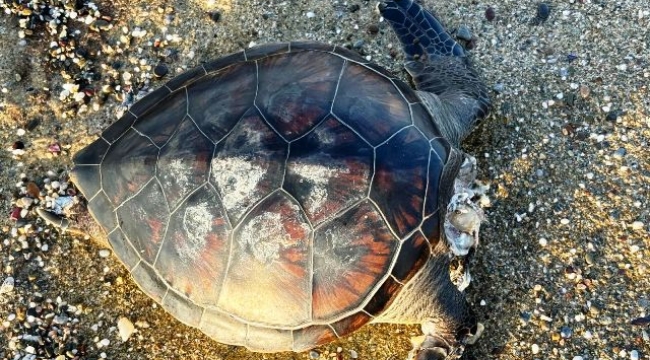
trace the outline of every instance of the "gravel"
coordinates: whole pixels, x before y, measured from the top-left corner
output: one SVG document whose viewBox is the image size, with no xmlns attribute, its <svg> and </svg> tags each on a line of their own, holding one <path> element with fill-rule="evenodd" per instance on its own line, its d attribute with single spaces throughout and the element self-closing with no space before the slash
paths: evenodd
<svg viewBox="0 0 650 360">
<path fill-rule="evenodd" d="M 494 106 L 491 116 L 480 124 L 463 146 L 479 158 L 480 180 L 489 185 L 488 223 L 482 226 L 481 244 L 472 268 L 472 283 L 466 291 L 487 331 L 466 353 L 466 359 L 650 359 L 650 276 L 650 152 L 650 93 L 650 0 L 525 2 L 506 0 L 490 3 L 469 0 L 423 1 L 471 43 L 474 62 L 491 90 Z M 96 138 L 127 106 L 176 75 L 200 63 L 255 44 L 296 39 L 324 41 L 346 46 L 407 79 L 396 39 L 374 10 L 375 2 L 360 0 L 336 1 L 143 1 L 17 1 L 0 1 L 0 138 L 4 146 L 0 156 L 0 205 L 3 215 L 0 237 L 0 359 L 230 359 L 404 359 L 410 347 L 409 338 L 419 334 L 417 326 L 380 324 L 369 326 L 347 338 L 303 354 L 251 354 L 242 348 L 220 345 L 174 320 L 139 290 L 117 260 L 87 239 L 57 234 L 34 217 L 36 206 L 56 208 L 76 195 L 66 180 L 73 154 Z"/>
</svg>

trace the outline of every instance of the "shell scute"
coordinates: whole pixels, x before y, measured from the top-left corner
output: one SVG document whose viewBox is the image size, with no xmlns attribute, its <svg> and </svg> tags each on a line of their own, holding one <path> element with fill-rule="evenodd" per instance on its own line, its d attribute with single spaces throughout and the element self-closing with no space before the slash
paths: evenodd
<svg viewBox="0 0 650 360">
<path fill-rule="evenodd" d="M 101 165 L 102 185 L 104 190 L 115 207 L 123 202 L 129 197 L 138 192 L 140 188 L 153 178 L 155 171 L 155 165 L 158 153 L 158 148 L 145 137 L 141 136 L 135 130 L 129 130 L 126 134 L 113 144 L 110 150 L 106 155 Z"/>
<path fill-rule="evenodd" d="M 392 228 L 400 238 L 403 238 L 418 226 L 422 219 L 423 200 L 425 193 L 429 148 L 429 144 L 419 131 L 413 127 L 409 127 L 396 135 L 385 144 L 376 149 L 377 161 L 370 197 L 376 202 Z"/>
<path fill-rule="evenodd" d="M 125 134 L 127 131 L 136 120 L 136 116 L 135 116 L 129 112 L 127 112 L 117 121 L 113 123 L 101 133 L 101 138 L 107 142 L 111 144 L 113 143 Z"/>
<path fill-rule="evenodd" d="M 221 141 L 235 126 L 253 105 L 257 87 L 257 73 L 255 64 L 250 62 L 236 64 L 208 74 L 187 87 L 188 104 L 188 113 L 205 135 L 213 142 Z"/>
<path fill-rule="evenodd" d="M 300 202 L 312 224 L 317 225 L 364 198 L 368 193 L 373 170 L 374 153 L 372 148 L 352 131 L 331 116 L 325 121 L 317 126 L 312 132 L 292 143 L 287 164 L 287 170 L 283 187 Z"/>
<path fill-rule="evenodd" d="M 296 352 L 303 352 L 317 346 L 328 343 L 337 339 L 337 336 L 329 326 L 325 325 L 313 325 L 293 331 L 293 345 L 292 350 Z"/>
<path fill-rule="evenodd" d="M 359 312 L 337 321 L 332 323 L 331 326 L 335 331 L 338 336 L 341 337 L 348 334 L 364 325 L 370 321 L 372 317 L 363 311 L 359 311 Z"/>
<path fill-rule="evenodd" d="M 181 74 L 177 76 L 171 80 L 167 82 L 165 86 L 169 88 L 171 91 L 175 91 L 185 86 L 189 85 L 198 79 L 202 78 L 206 73 L 205 69 L 201 66 L 198 66 Z"/>
<path fill-rule="evenodd" d="M 122 206 L 118 207 L 116 211 L 121 227 L 135 248 L 140 254 L 143 260 L 147 261 L 149 264 L 153 264 L 157 255 L 166 230 L 169 216 L 169 211 L 163 194 L 159 184 L 155 181 L 150 181 L 139 193 L 125 202 Z"/>
<path fill-rule="evenodd" d="M 420 103 L 410 104 L 414 125 L 421 131 L 422 131 L 426 138 L 429 140 L 442 137 L 441 133 L 432 120 L 431 117 L 425 107 Z"/>
<path fill-rule="evenodd" d="M 88 207 L 91 214 L 96 221 L 104 228 L 107 233 L 111 231 L 116 228 L 118 224 L 116 216 L 113 210 L 113 206 L 111 202 L 103 191 L 101 191 L 93 197 L 88 203 Z"/>
<path fill-rule="evenodd" d="M 200 330 L 210 337 L 215 339 L 223 343 L 233 345 L 244 345 L 247 329 L 247 325 L 229 315 L 219 311 L 206 308 L 201 321 Z"/>
<path fill-rule="evenodd" d="M 153 300 L 160 304 L 162 304 L 164 297 L 169 290 L 167 286 L 153 268 L 141 260 L 132 270 L 131 273 L 135 281 L 143 291 L 147 293 Z"/>
<path fill-rule="evenodd" d="M 170 209 L 174 209 L 187 195 L 199 186 L 207 181 L 210 162 L 213 156 L 214 146 L 199 130 L 189 118 L 185 118 L 169 141 L 160 151 L 156 167 L 156 173 L 167 199 Z"/>
<path fill-rule="evenodd" d="M 213 72 L 219 71 L 225 68 L 241 62 L 245 61 L 245 57 L 244 52 L 240 51 L 239 52 L 233 53 L 212 61 L 203 64 L 203 67 L 209 76 Z"/>
<path fill-rule="evenodd" d="M 283 191 L 276 191 L 253 209 L 242 221 L 235 230 L 228 270 L 219 299 L 218 307 L 241 318 L 276 326 L 297 326 L 311 320 L 310 305 L 312 242 L 312 230 L 299 205 Z"/>
<path fill-rule="evenodd" d="M 149 93 L 139 100 L 129 108 L 129 112 L 139 118 L 146 112 L 152 110 L 156 110 L 156 105 L 160 104 L 162 100 L 167 100 L 170 93 L 171 93 L 170 89 L 165 86 L 163 86 Z M 169 106 L 175 107 L 175 103 L 166 101 L 165 104 L 167 106 L 161 106 L 162 108 L 166 108 Z M 178 101 L 178 99 L 174 99 L 174 101 Z"/>
<path fill-rule="evenodd" d="M 392 302 L 398 292 L 402 288 L 402 284 L 401 284 L 396 281 L 391 277 L 388 277 L 366 305 L 363 310 L 371 315 L 375 316 L 380 314 L 387 309 Z"/>
<path fill-rule="evenodd" d="M 165 98 L 165 106 L 155 106 L 145 109 L 142 114 L 138 115 L 138 118 L 132 127 L 147 137 L 154 143 L 156 147 L 161 147 L 167 142 L 183 119 L 184 119 L 187 113 L 187 97 L 185 89 L 175 91 Z"/>
<path fill-rule="evenodd" d="M 313 53 L 307 52 L 302 52 L 283 55 L 278 55 L 259 60 L 259 89 L 255 102 L 261 110 L 266 120 L 286 139 L 290 141 L 302 135 L 323 119 L 330 111 L 343 63 L 343 59 L 333 56 L 325 56 L 317 61 L 313 60 Z"/>
<path fill-rule="evenodd" d="M 93 198 L 101 189 L 101 182 L 100 165 L 86 165 L 76 164 L 70 173 L 70 177 L 76 185 L 84 190 L 84 196 L 88 199 Z"/>
<path fill-rule="evenodd" d="M 430 246 L 426 238 L 421 232 L 417 231 L 403 242 L 393 269 L 391 273 L 397 280 L 403 283 L 407 282 L 415 273 L 411 270 L 421 268 L 427 260 L 430 254 Z"/>
<path fill-rule="evenodd" d="M 243 50 L 247 61 L 253 61 L 269 57 L 270 56 L 289 52 L 289 43 L 270 43 L 250 48 Z"/>
<path fill-rule="evenodd" d="M 291 349 L 293 344 L 293 339 L 290 331 L 277 329 L 257 327 L 249 324 L 245 345 L 249 349 L 254 351 L 263 352 L 273 351 L 273 350 L 278 348 L 285 349 Z"/>
<path fill-rule="evenodd" d="M 218 144 L 213 158 L 211 162 L 211 173 L 210 180 L 218 191 L 225 209 L 233 223 L 237 223 L 241 218 L 255 203 L 281 186 L 288 145 L 281 137 L 270 128 L 254 107 L 251 107 L 224 140 Z"/>
<path fill-rule="evenodd" d="M 384 222 L 380 213 L 369 200 L 364 200 L 358 205 L 316 229 L 313 248 L 314 254 L 313 296 L 313 318 L 317 320 L 328 320 L 335 316 L 357 308 L 368 296 L 379 280 L 388 272 L 399 243 Z"/>
<path fill-rule="evenodd" d="M 333 52 L 335 47 L 334 45 L 317 42 L 309 41 L 295 41 L 290 43 L 291 52 L 311 51 Z"/>
<path fill-rule="evenodd" d="M 400 129 L 411 124 L 411 118 L 408 105 L 394 86 L 383 76 L 373 72 L 358 64 L 348 61 L 343 72 L 333 107 L 333 112 L 338 118 L 343 120 L 367 141 L 375 147 L 386 140 Z"/>
<path fill-rule="evenodd" d="M 121 260 L 126 266 L 129 271 L 133 270 L 134 268 L 141 260 L 138 254 L 132 246 L 120 228 L 118 228 L 108 234 L 108 240 L 114 252 L 118 254 Z"/>
<path fill-rule="evenodd" d="M 216 304 L 226 271 L 230 249 L 230 237 L 232 230 L 216 192 L 211 186 L 205 185 L 190 195 L 170 217 L 168 229 L 159 255 L 154 266 L 169 285 L 186 296 L 199 305 L 208 306 Z"/>
<path fill-rule="evenodd" d="M 164 297 L 162 303 L 164 309 L 180 321 L 188 325 L 195 327 L 199 325 L 204 310 L 205 309 L 191 302 L 190 300 L 172 291 L 168 291 Z"/>
<path fill-rule="evenodd" d="M 100 165 L 105 155 L 108 150 L 110 145 L 102 138 L 100 138 L 84 148 L 75 154 L 73 158 L 74 165 Z"/>
</svg>

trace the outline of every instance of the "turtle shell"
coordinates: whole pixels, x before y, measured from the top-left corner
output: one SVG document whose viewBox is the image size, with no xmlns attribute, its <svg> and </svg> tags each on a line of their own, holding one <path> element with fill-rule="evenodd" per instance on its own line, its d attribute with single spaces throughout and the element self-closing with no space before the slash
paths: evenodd
<svg viewBox="0 0 650 360">
<path fill-rule="evenodd" d="M 412 89 L 386 71 L 343 48 L 314 43 L 293 43 L 258 46 L 203 65 L 176 77 L 132 106 L 126 115 L 103 132 L 101 137 L 75 156 L 72 179 L 87 199 L 91 214 L 106 231 L 110 244 L 142 290 L 183 323 L 196 327 L 219 342 L 245 346 L 256 351 L 305 350 L 354 331 L 383 312 L 412 276 L 422 267 L 440 237 L 439 187 L 444 166 L 451 150 Z"/>
</svg>

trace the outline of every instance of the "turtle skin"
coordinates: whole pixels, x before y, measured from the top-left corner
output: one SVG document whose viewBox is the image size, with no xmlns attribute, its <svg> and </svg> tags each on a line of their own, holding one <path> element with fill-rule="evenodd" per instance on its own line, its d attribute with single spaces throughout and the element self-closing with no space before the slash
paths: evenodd
<svg viewBox="0 0 650 360">
<path fill-rule="evenodd" d="M 380 315 L 427 260 L 440 238 L 441 205 L 446 201 L 439 194 L 450 194 L 453 182 L 441 178 L 452 149 L 413 90 L 390 73 L 343 48 L 311 42 L 292 42 L 251 48 L 205 64 L 176 77 L 132 106 L 127 114 L 103 132 L 100 138 L 76 155 L 70 177 L 87 199 L 89 211 L 107 233 L 111 246 L 141 289 L 181 322 L 197 328 L 221 343 L 245 346 L 254 351 L 303 351 L 350 333 Z"/>
</svg>

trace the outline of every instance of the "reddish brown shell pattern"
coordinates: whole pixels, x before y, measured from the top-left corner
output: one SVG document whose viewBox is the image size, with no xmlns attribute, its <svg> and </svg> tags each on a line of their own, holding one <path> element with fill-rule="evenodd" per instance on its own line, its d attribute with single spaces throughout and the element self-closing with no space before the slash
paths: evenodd
<svg viewBox="0 0 650 360">
<path fill-rule="evenodd" d="M 450 149 L 412 89 L 391 74 L 343 48 L 313 43 L 285 43 L 252 48 L 198 67 L 179 76 L 133 105 L 126 115 L 102 133 L 102 137 L 76 155 L 72 178 L 87 199 L 92 215 L 107 232 L 110 245 L 143 290 L 179 320 L 224 343 L 242 345 L 257 351 L 304 350 L 352 332 L 384 311 L 407 281 L 420 269 L 439 239 L 438 186 Z"/>
</svg>

